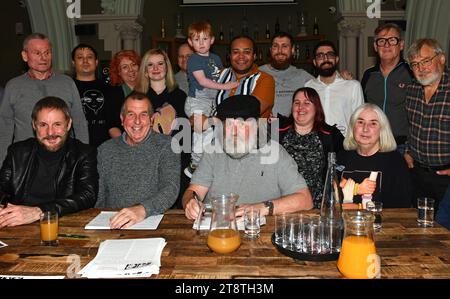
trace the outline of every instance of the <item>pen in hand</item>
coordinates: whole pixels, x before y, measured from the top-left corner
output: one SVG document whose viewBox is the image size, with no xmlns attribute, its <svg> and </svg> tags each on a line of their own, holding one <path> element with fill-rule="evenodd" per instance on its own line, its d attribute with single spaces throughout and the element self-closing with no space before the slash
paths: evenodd
<svg viewBox="0 0 450 299">
<path fill-rule="evenodd" d="M 200 200 L 196 192 L 194 190 L 193 192 L 193 196 L 194 198 L 197 202 L 200 208 L 199 213 L 196 220 L 197 222 L 197 230 L 200 231 L 201 224 L 201 220 L 203 211 L 203 205 L 202 200 Z"/>
</svg>

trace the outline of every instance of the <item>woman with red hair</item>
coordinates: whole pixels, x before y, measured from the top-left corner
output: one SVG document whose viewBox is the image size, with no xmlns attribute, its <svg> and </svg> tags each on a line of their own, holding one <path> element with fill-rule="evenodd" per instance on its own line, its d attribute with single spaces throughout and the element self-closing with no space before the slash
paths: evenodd
<svg viewBox="0 0 450 299">
<path fill-rule="evenodd" d="M 329 152 L 338 152 L 342 150 L 344 137 L 338 129 L 325 123 L 325 116 L 318 93 L 313 88 L 299 88 L 294 93 L 292 101 L 292 105 L 291 124 L 279 130 L 283 135 L 280 139 L 282 145 L 297 163 L 299 172 L 304 178 L 312 195 L 315 208 L 320 208 L 324 184 L 327 168 L 327 158 Z"/>
<path fill-rule="evenodd" d="M 124 50 L 115 54 L 111 61 L 109 74 L 111 79 L 111 85 L 114 86 L 112 93 L 114 98 L 116 108 L 117 116 L 115 119 L 117 123 L 115 128 L 121 128 L 120 115 L 120 110 L 124 100 L 135 88 L 137 82 L 138 72 L 141 61 L 140 57 L 134 50 Z M 117 137 L 121 135 L 121 130 L 117 129 L 113 131 L 110 130 L 111 137 Z"/>
</svg>

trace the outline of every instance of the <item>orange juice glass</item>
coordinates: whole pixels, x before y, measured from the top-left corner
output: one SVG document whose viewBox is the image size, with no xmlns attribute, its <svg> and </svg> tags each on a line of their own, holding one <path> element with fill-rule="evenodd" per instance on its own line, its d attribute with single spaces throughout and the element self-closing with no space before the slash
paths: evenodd
<svg viewBox="0 0 450 299">
<path fill-rule="evenodd" d="M 344 225 L 344 236 L 337 266 L 340 272 L 347 278 L 357 279 L 372 278 L 376 277 L 379 273 L 380 269 L 379 258 L 376 253 L 376 249 L 374 239 L 373 227 L 374 217 L 370 212 L 363 210 L 352 210 L 343 213 Z"/>
<path fill-rule="evenodd" d="M 54 211 L 47 211 L 42 214 L 40 221 L 41 244 L 45 246 L 58 246 L 58 213 Z"/>
<path fill-rule="evenodd" d="M 238 249 L 241 243 L 239 232 L 235 230 L 229 229 L 218 229 L 210 232 L 208 236 L 207 244 L 210 249 L 217 253 L 224 254 L 230 253 Z"/>
</svg>

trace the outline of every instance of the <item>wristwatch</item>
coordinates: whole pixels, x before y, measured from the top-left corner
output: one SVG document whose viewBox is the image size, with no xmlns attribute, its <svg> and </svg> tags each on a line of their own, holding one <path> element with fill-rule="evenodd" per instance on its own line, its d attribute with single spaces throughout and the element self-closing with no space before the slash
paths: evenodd
<svg viewBox="0 0 450 299">
<path fill-rule="evenodd" d="M 264 204 L 264 206 L 268 208 L 268 214 L 269 216 L 273 215 L 274 206 L 273 202 L 269 200 L 270 201 L 265 201 Z"/>
</svg>

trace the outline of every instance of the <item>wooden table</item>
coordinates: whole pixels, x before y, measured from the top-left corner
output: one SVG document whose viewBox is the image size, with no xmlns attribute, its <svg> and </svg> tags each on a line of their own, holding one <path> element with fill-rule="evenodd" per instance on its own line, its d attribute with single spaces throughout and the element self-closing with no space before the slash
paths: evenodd
<svg viewBox="0 0 450 299">
<path fill-rule="evenodd" d="M 271 243 L 274 221 L 273 217 L 267 217 L 267 225 L 263 226 L 260 239 L 250 241 L 242 238 L 242 245 L 236 252 L 226 255 L 219 255 L 209 250 L 206 244 L 207 230 L 198 234 L 192 227 L 192 222 L 186 219 L 182 210 L 171 210 L 166 213 L 158 229 L 154 231 L 115 231 L 87 230 L 83 228 L 100 210 L 93 209 L 60 218 L 60 233 L 83 235 L 88 237 L 84 239 L 59 237 L 59 247 L 50 247 L 40 246 L 38 223 L 0 230 L 0 240 L 10 245 L 0 249 L 0 274 L 7 275 L 66 275 L 68 267 L 72 264 L 69 255 L 77 255 L 81 257 L 80 266 L 84 266 L 96 255 L 100 242 L 107 239 L 164 237 L 167 243 L 162 255 L 160 274 L 151 278 L 341 278 L 340 274 L 336 267 L 336 262 L 298 262 L 279 253 Z M 375 235 L 378 254 L 381 256 L 381 278 L 450 278 L 450 231 L 437 224 L 432 228 L 418 228 L 416 222 L 417 212 L 413 209 L 392 209 L 383 211 L 383 230 Z"/>
</svg>

